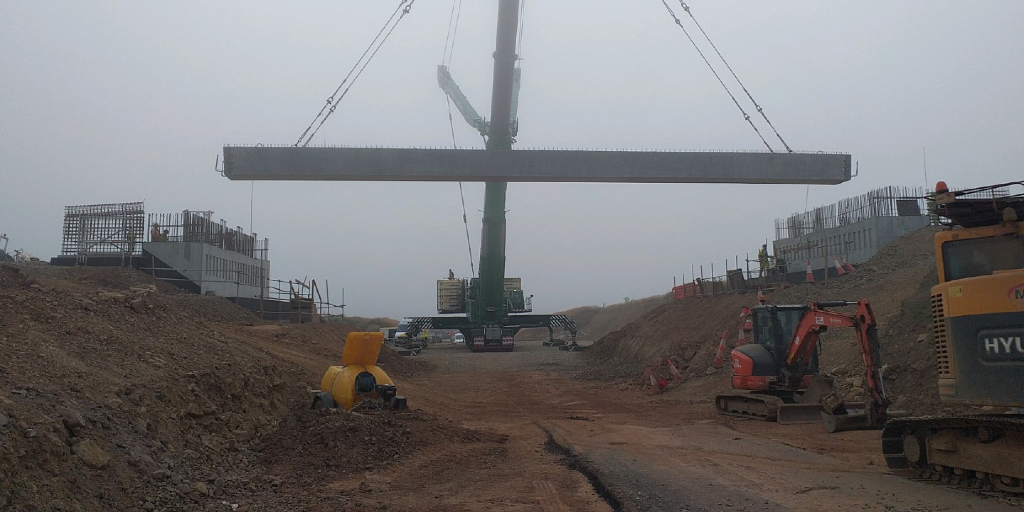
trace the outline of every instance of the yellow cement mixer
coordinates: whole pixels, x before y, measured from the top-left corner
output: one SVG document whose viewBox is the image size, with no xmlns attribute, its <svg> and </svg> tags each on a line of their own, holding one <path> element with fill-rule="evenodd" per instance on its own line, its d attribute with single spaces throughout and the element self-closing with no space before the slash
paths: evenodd
<svg viewBox="0 0 1024 512">
<path fill-rule="evenodd" d="M 312 392 L 312 409 L 340 408 L 346 410 L 377 411 L 406 409 L 406 398 L 396 394 L 397 389 L 390 377 L 376 364 L 383 341 L 383 332 L 353 332 L 348 334 L 343 353 L 341 366 L 330 366 L 322 379 L 320 389 Z"/>
</svg>

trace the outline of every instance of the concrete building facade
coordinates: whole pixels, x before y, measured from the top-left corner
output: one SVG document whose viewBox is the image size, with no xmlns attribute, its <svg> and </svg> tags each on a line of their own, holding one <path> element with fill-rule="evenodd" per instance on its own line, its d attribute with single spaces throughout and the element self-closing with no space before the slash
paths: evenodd
<svg viewBox="0 0 1024 512">
<path fill-rule="evenodd" d="M 270 259 L 259 259 L 234 251 L 199 242 L 164 242 L 145 242 L 143 264 L 155 269 L 160 267 L 159 261 L 169 270 L 173 270 L 199 288 L 195 291 L 200 294 L 227 297 L 257 298 L 267 295 L 267 285 L 270 275 Z"/>
</svg>

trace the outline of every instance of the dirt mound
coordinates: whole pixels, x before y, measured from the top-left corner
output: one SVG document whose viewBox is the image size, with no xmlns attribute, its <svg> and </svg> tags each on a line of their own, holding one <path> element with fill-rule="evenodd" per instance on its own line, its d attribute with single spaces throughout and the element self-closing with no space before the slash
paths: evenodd
<svg viewBox="0 0 1024 512">
<path fill-rule="evenodd" d="M 67 283 L 80 283 L 113 290 L 127 290 L 133 287 L 148 285 L 156 287 L 158 291 L 165 293 L 178 293 L 179 289 L 172 284 L 156 279 L 149 275 L 132 268 L 122 267 L 71 267 L 57 266 L 40 263 L 23 264 L 25 273 L 34 278 L 42 280 L 58 280 Z"/>
<path fill-rule="evenodd" d="M 187 294 L 183 294 L 176 296 L 169 296 L 164 299 L 174 307 L 188 314 L 194 319 L 210 322 L 255 324 L 259 318 L 250 311 L 237 306 L 225 298 L 212 296 L 198 296 Z"/>
<path fill-rule="evenodd" d="M 415 446 L 411 438 L 411 430 L 392 415 L 369 416 L 329 411 L 305 410 L 290 414 L 280 425 L 278 429 L 264 437 L 261 443 L 261 451 L 267 466 L 278 468 L 281 473 L 300 480 L 309 480 L 326 470 L 336 474 L 359 473 L 391 462 L 410 452 Z M 293 467 L 294 460 L 302 460 L 303 466 Z"/>
<path fill-rule="evenodd" d="M 370 318 L 364 317 L 355 317 L 347 316 L 345 317 L 335 317 L 332 321 L 345 324 L 351 326 L 353 330 L 358 331 L 375 332 L 384 327 L 395 327 L 399 325 L 400 321 L 386 317 L 374 317 Z"/>
<path fill-rule="evenodd" d="M 918 413 L 936 412 L 941 407 L 937 395 L 937 373 L 930 329 L 929 289 L 936 281 L 932 241 L 935 229 L 927 228 L 906 235 L 881 250 L 854 273 L 818 283 L 783 287 L 766 292 L 769 302 L 785 304 L 830 300 L 870 300 L 879 322 L 883 364 L 890 394 L 897 398 L 897 406 Z M 621 379 L 625 369 L 635 369 L 654 364 L 661 358 L 670 357 L 678 363 L 687 382 L 682 385 L 692 399 L 709 401 L 716 393 L 730 389 L 728 368 L 719 371 L 709 370 L 723 332 L 727 333 L 729 349 L 735 345 L 742 307 L 756 305 L 756 295 L 747 294 L 683 300 L 661 305 L 625 327 L 600 339 L 586 354 L 592 365 L 579 377 L 614 380 Z M 840 387 L 849 398 L 863 398 L 865 392 L 857 387 L 863 368 L 852 330 L 837 330 L 823 336 L 822 370 L 838 378 Z"/>
<path fill-rule="evenodd" d="M 0 265 L 0 288 L 20 288 L 26 286 L 26 278 L 22 272 L 16 267 L 12 265 Z"/>
<path fill-rule="evenodd" d="M 347 335 L 356 330 L 352 325 L 339 321 L 325 324 L 264 324 L 241 327 L 227 325 L 217 328 L 223 335 L 247 342 L 253 342 L 261 348 L 281 359 L 303 367 L 305 379 L 313 387 L 317 387 L 327 366 L 340 364 Z M 430 365 L 422 360 L 400 356 L 391 348 L 384 346 L 380 352 L 377 364 L 392 377 L 408 376 L 430 370 Z"/>
<path fill-rule="evenodd" d="M 599 339 L 609 333 L 619 329 L 661 305 L 668 303 L 672 298 L 668 295 L 659 295 L 606 306 L 587 306 L 571 309 L 560 313 L 573 318 L 577 325 L 578 331 L 577 337 L 581 341 L 590 341 Z M 548 331 L 544 329 L 526 329 L 517 334 L 517 340 L 548 340 Z M 555 336 L 561 335 L 556 329 Z"/>
<path fill-rule="evenodd" d="M 469 443 L 482 441 L 503 442 L 504 436 L 476 431 L 447 424 L 428 414 L 420 411 L 398 415 L 390 414 L 359 414 L 337 411 L 303 410 L 291 414 L 279 424 L 278 429 L 263 437 L 259 448 L 266 466 L 286 481 L 294 481 L 304 485 L 318 481 L 325 484 L 339 474 L 353 474 L 381 468 L 407 457 L 419 448 L 446 443 Z"/>
<path fill-rule="evenodd" d="M 259 325 L 252 316 L 223 299 L 185 294 L 146 282 L 147 277 L 127 269 L 41 269 L 0 264 L 0 416 L 0 510 L 177 510 L 228 509 L 221 502 L 246 503 L 277 492 L 278 483 L 262 464 L 257 449 L 261 436 L 278 430 L 278 420 L 309 405 L 308 387 L 316 387 L 326 366 L 339 362 L 345 325 Z M 416 365 L 386 351 L 380 358 L 390 373 L 400 374 Z"/>
</svg>

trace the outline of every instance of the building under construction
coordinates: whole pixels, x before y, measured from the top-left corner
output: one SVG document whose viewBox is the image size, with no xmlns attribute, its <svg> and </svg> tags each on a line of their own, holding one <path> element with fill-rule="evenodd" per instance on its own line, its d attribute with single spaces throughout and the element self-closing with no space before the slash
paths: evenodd
<svg viewBox="0 0 1024 512">
<path fill-rule="evenodd" d="M 270 276 L 269 241 L 244 232 L 241 228 L 229 228 L 225 221 L 213 222 L 211 211 L 183 211 L 179 213 L 146 213 L 142 202 L 66 206 L 61 255 L 51 260 L 54 265 L 103 266 L 124 266 L 138 269 L 193 293 L 229 297 L 258 297 L 266 295 L 266 283 Z"/>
<path fill-rule="evenodd" d="M 858 264 L 868 260 L 880 249 L 904 234 L 929 225 L 932 220 L 929 214 L 924 189 L 892 186 L 873 190 L 864 194 L 775 221 L 774 255 L 785 262 L 787 279 L 792 282 L 804 282 L 809 267 L 817 279 L 836 275 L 836 262 L 846 261 L 851 264 Z"/>
<path fill-rule="evenodd" d="M 331 313 L 332 305 L 315 281 L 280 281 L 270 279 L 269 240 L 246 232 L 240 227 L 229 227 L 224 219 L 213 221 L 213 212 L 188 210 L 172 213 L 146 213 L 142 202 L 65 206 L 61 255 L 50 260 L 52 264 L 66 266 L 131 267 L 193 293 L 224 297 L 258 314 L 261 318 L 273 321 L 309 322 Z"/>
</svg>

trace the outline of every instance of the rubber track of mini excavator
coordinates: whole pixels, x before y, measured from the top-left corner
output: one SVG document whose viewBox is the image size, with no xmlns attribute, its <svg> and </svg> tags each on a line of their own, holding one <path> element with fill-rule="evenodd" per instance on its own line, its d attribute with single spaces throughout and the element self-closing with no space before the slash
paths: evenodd
<svg viewBox="0 0 1024 512">
<path fill-rule="evenodd" d="M 751 393 L 735 393 L 717 395 L 715 401 L 716 410 L 720 414 L 751 419 L 758 419 L 776 422 L 778 407 L 784 403 L 782 399 L 772 395 Z"/>
</svg>

